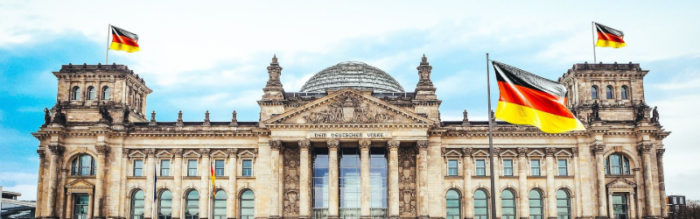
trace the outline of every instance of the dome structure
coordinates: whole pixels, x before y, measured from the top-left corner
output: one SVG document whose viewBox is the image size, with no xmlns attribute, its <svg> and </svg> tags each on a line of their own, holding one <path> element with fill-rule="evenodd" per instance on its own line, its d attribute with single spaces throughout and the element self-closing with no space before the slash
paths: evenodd
<svg viewBox="0 0 700 219">
<path fill-rule="evenodd" d="M 327 90 L 335 90 L 348 87 L 358 89 L 369 89 L 379 93 L 404 92 L 402 86 L 392 77 L 381 69 L 375 67 L 362 62 L 351 61 L 347 62 L 341 62 L 333 66 L 327 68 L 313 75 L 302 87 L 300 92 L 324 92 Z"/>
</svg>

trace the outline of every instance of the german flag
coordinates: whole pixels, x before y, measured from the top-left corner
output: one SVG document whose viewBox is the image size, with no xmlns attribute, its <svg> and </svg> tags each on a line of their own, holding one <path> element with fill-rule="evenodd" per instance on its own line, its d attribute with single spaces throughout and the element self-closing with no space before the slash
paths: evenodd
<svg viewBox="0 0 700 219">
<path fill-rule="evenodd" d="M 580 122 L 566 107 L 566 98 L 567 90 L 563 85 L 509 65 L 494 61 L 492 63 L 495 70 L 500 94 L 496 112 L 495 118 L 514 124 L 523 125 L 531 125 L 537 127 L 542 131 L 548 133 L 561 133 L 574 130 L 586 130 Z"/>
<path fill-rule="evenodd" d="M 596 44 L 596 46 L 601 47 L 607 47 L 620 48 L 626 46 L 626 45 L 623 39 L 624 35 L 622 31 L 594 22 L 594 25 L 596 29 L 598 37 Z"/>
<path fill-rule="evenodd" d="M 129 53 L 139 51 L 138 39 L 138 35 L 117 27 L 110 25 L 111 30 L 112 34 L 112 42 L 109 49 L 116 50 L 120 50 L 125 51 Z"/>
</svg>

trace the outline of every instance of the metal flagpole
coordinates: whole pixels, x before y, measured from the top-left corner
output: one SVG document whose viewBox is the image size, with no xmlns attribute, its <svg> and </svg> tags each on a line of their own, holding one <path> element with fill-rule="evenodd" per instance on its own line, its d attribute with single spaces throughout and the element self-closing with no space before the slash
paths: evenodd
<svg viewBox="0 0 700 219">
<path fill-rule="evenodd" d="M 597 63 L 596 62 L 596 49 L 595 32 L 595 22 L 592 21 L 592 37 L 593 45 L 592 43 L 593 49 L 593 56 L 594 60 L 593 64 Z"/>
<path fill-rule="evenodd" d="M 107 51 L 105 53 L 105 65 L 109 65 L 109 35 L 113 35 L 111 33 L 112 29 L 112 25 L 111 24 L 107 24 Z"/>
<path fill-rule="evenodd" d="M 488 107 L 489 133 L 489 147 L 490 165 L 489 163 L 490 171 L 490 190 L 491 196 L 490 194 L 491 202 L 491 219 L 496 219 L 495 196 L 495 192 L 494 165 L 494 150 L 492 137 L 493 123 L 493 117 L 491 109 L 490 82 L 489 62 L 490 62 L 488 53 L 486 53 L 486 62 L 487 84 Z"/>
</svg>

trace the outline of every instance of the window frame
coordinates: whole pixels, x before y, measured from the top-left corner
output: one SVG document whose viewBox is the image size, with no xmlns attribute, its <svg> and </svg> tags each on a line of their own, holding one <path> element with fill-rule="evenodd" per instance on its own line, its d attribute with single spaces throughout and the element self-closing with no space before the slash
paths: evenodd
<svg viewBox="0 0 700 219">
<path fill-rule="evenodd" d="M 142 159 L 134 159 L 132 163 L 132 176 L 138 177 L 142 177 L 144 176 L 143 172 L 144 166 L 144 160 Z M 137 167 L 137 163 L 141 164 L 140 165 L 140 167 Z M 139 170 L 139 174 L 135 174 L 137 173 L 137 169 Z"/>
<path fill-rule="evenodd" d="M 239 203 L 238 215 L 240 219 L 254 219 L 255 215 L 255 203 L 254 205 L 255 199 L 255 195 L 253 191 L 249 189 L 244 189 L 241 193 L 238 199 Z M 246 209 L 252 209 L 253 215 L 248 216 L 247 214 L 244 218 L 243 214 L 243 210 Z M 252 207 L 243 207 L 243 203 L 244 201 L 248 201 L 252 202 Z M 253 198 L 244 198 L 244 197 L 247 193 L 251 194 Z"/>
<path fill-rule="evenodd" d="M 161 159 L 160 162 L 160 171 L 159 176 L 171 176 L 170 171 L 171 160 L 169 159 Z M 166 165 L 163 164 L 167 163 L 167 168 Z"/>
<path fill-rule="evenodd" d="M 541 171 L 541 160 L 539 159 L 531 159 L 530 162 L 530 170 L 531 168 L 530 175 L 533 176 L 542 176 Z M 536 167 L 532 164 L 536 162 L 537 163 Z M 535 174 L 535 169 L 536 171 L 537 174 Z"/>
<path fill-rule="evenodd" d="M 628 157 L 625 155 L 621 153 L 611 153 L 613 154 L 608 155 L 605 160 L 605 174 L 608 176 L 627 176 L 632 175 L 630 162 Z M 618 161 L 620 162 L 614 164 L 620 165 L 614 168 L 611 159 L 614 156 L 618 156 L 619 157 Z M 618 171 L 620 172 L 618 173 L 613 173 L 614 169 Z"/>
<path fill-rule="evenodd" d="M 599 90 L 599 89 L 597 85 L 592 85 L 590 90 L 591 92 L 591 99 L 596 100 L 600 99 Z"/>
<path fill-rule="evenodd" d="M 253 159 L 242 159 L 241 162 L 241 176 L 246 177 L 250 177 L 254 176 L 253 166 Z M 248 162 L 251 165 L 248 167 L 246 167 L 246 163 Z M 246 169 L 248 169 L 248 172 L 246 172 Z"/>
<path fill-rule="evenodd" d="M 606 88 L 606 99 L 613 99 L 615 98 L 614 91 L 614 87 L 611 85 L 607 85 Z"/>
<path fill-rule="evenodd" d="M 503 171 L 503 176 L 514 176 L 514 163 L 513 159 L 502 159 Z M 506 164 L 507 162 L 510 163 L 508 166 Z M 507 170 L 511 171 L 508 174 Z"/>
<path fill-rule="evenodd" d="M 556 199 L 557 206 L 556 204 L 557 212 L 557 219 L 571 219 L 571 214 L 572 210 L 571 205 L 571 196 L 569 192 L 567 190 L 563 189 L 558 189 L 555 195 Z M 561 211 L 559 211 L 563 209 L 567 210 L 566 211 L 566 215 L 561 215 Z M 566 205 L 567 206 L 560 206 L 560 201 L 565 201 Z M 565 193 L 565 197 L 562 197 L 559 195 L 561 191 L 564 195 Z"/>
<path fill-rule="evenodd" d="M 546 212 L 544 212 L 545 208 L 543 199 L 543 193 L 541 190 L 537 189 L 532 189 L 528 194 L 528 201 L 529 213 L 528 217 L 531 219 L 543 219 Z M 540 214 L 538 215 L 533 215 L 533 209 L 539 209 Z M 533 192 L 535 192 L 538 194 L 539 198 L 536 199 L 532 197 Z M 534 206 L 532 205 L 533 201 L 537 201 L 539 202 L 539 206 Z"/>
<path fill-rule="evenodd" d="M 198 176 L 197 171 L 198 173 L 198 160 L 196 159 L 188 159 L 187 162 L 187 176 Z M 193 168 L 191 165 L 193 161 L 194 163 Z"/>
<path fill-rule="evenodd" d="M 215 176 L 225 176 L 225 160 L 223 159 L 215 159 L 214 162 L 214 172 Z M 221 164 L 221 166 L 218 165 Z"/>
<path fill-rule="evenodd" d="M 478 189 L 474 192 L 473 201 L 474 215 L 474 219 L 489 219 L 490 215 L 489 213 L 490 207 L 489 199 L 490 197 L 488 193 L 483 189 Z M 478 214 L 478 209 L 483 209 L 487 210 L 485 215 L 481 214 Z M 484 197 L 483 199 L 481 198 L 477 198 L 477 193 L 483 193 Z M 483 200 L 483 206 L 479 205 L 477 205 L 477 203 L 482 202 Z"/>
<path fill-rule="evenodd" d="M 223 190 L 222 189 L 218 189 L 215 194 L 216 194 L 215 197 L 211 197 L 213 198 L 212 207 L 212 213 L 213 219 L 227 219 L 227 214 L 226 216 L 228 206 L 227 199 L 228 194 Z M 222 215 L 217 215 L 216 212 L 217 209 L 221 210 L 222 208 L 224 214 Z M 221 203 L 219 202 L 223 201 L 223 207 L 218 205 L 217 206 L 217 202 Z"/>
<path fill-rule="evenodd" d="M 626 85 L 622 85 L 620 90 L 621 94 L 621 96 L 620 94 L 621 99 L 625 100 L 629 99 L 629 87 Z"/>
<path fill-rule="evenodd" d="M 80 177 L 86 177 L 95 176 L 96 166 L 95 160 L 94 157 L 89 154 L 83 153 L 75 156 L 75 157 L 71 163 L 71 176 Z M 89 167 L 85 167 L 82 159 L 86 157 L 89 158 Z M 88 173 L 86 175 L 83 171 L 87 168 Z"/>
<path fill-rule="evenodd" d="M 487 176 L 486 173 L 486 160 L 484 159 L 476 159 L 475 162 L 475 176 Z M 481 164 L 481 165 L 478 164 L 482 163 Z"/>
<path fill-rule="evenodd" d="M 166 189 L 162 191 L 158 194 L 157 215 L 158 219 L 171 219 L 173 214 L 172 200 L 173 198 L 172 192 L 170 192 L 170 191 Z M 163 197 L 166 192 L 171 194 L 169 199 L 170 203 L 170 206 L 168 207 L 170 211 L 170 215 L 162 215 L 163 207 L 163 202 L 164 198 Z"/>
<path fill-rule="evenodd" d="M 81 89 L 79 86 L 73 86 L 70 91 L 70 100 L 73 101 L 78 101 L 82 100 Z"/>
<path fill-rule="evenodd" d="M 129 212 L 130 219 L 143 219 L 145 216 L 145 193 L 144 191 L 140 189 L 135 189 L 137 190 L 132 191 L 130 198 L 130 214 Z M 140 216 L 139 214 L 140 218 L 135 215 L 136 208 L 135 204 L 136 205 L 135 201 L 137 201 L 136 196 L 138 192 L 141 192 L 143 197 L 139 199 L 142 203 L 141 202 L 141 206 L 137 206 L 141 209 L 142 212 Z"/>
<path fill-rule="evenodd" d="M 458 176 L 459 174 L 459 161 L 456 159 L 448 159 L 447 166 L 447 176 Z M 455 165 L 452 165 L 453 164 Z"/>
<path fill-rule="evenodd" d="M 461 201 L 461 195 L 459 191 L 455 189 L 449 189 L 446 194 L 445 197 L 445 201 L 446 199 L 445 205 L 446 219 L 460 219 L 462 214 L 461 210 L 462 206 Z M 450 205 L 450 201 L 455 201 L 456 199 L 457 206 L 448 206 Z M 458 215 L 450 215 L 451 209 L 454 211 L 456 208 L 457 214 Z M 449 193 L 453 193 L 457 195 L 457 197 L 456 198 L 452 197 L 449 196 L 454 195 Z"/>
<path fill-rule="evenodd" d="M 199 207 L 200 203 L 199 202 L 200 196 L 199 192 L 195 189 L 191 189 L 193 190 L 188 191 L 185 196 L 185 210 L 184 215 L 185 213 L 185 219 L 198 219 L 202 212 L 199 212 Z M 191 201 L 198 204 L 193 206 L 192 210 L 196 209 L 197 213 L 198 214 L 194 215 L 190 214 L 189 209 L 190 211 L 190 203 Z M 194 193 L 195 192 L 197 197 L 194 197 L 190 198 L 190 195 Z"/>
<path fill-rule="evenodd" d="M 103 86 L 101 92 L 101 99 L 104 100 L 110 100 L 111 98 L 110 90 L 111 90 L 109 86 Z"/>
<path fill-rule="evenodd" d="M 517 205 L 516 200 L 517 196 L 514 194 L 516 194 L 513 190 L 509 189 L 505 189 L 501 194 L 501 207 L 502 219 L 516 219 L 517 217 Z M 512 207 L 508 207 L 506 208 L 511 208 L 513 211 L 513 215 L 506 215 L 504 214 L 506 207 L 503 207 L 506 205 L 504 205 L 506 201 L 512 201 Z M 504 196 L 505 192 L 509 192 L 511 194 L 512 198 L 504 198 Z M 507 216 L 511 216 L 512 217 L 507 217 Z"/>
<path fill-rule="evenodd" d="M 96 100 L 97 100 L 96 92 L 94 86 L 88 86 L 86 96 L 86 100 L 91 100 L 89 101 Z"/>
<path fill-rule="evenodd" d="M 558 176 L 569 176 L 568 166 L 568 159 L 564 158 L 561 158 L 557 159 L 557 172 Z M 565 166 L 560 165 L 562 164 L 562 160 L 564 165 Z M 563 175 L 562 173 L 563 170 Z"/>
</svg>

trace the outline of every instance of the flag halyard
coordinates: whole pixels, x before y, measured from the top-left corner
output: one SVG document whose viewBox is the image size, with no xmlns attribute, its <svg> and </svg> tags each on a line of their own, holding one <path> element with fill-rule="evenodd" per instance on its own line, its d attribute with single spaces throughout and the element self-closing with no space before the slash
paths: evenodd
<svg viewBox="0 0 700 219">
<path fill-rule="evenodd" d="M 495 115 L 495 118 L 500 119 L 513 124 L 524 125 L 532 125 L 547 133 L 561 133 L 576 130 L 585 130 L 584 126 L 566 107 L 566 97 L 567 91 L 564 86 L 556 82 L 541 77 L 528 72 L 500 62 L 492 61 L 496 75 L 500 94 Z"/>
</svg>

